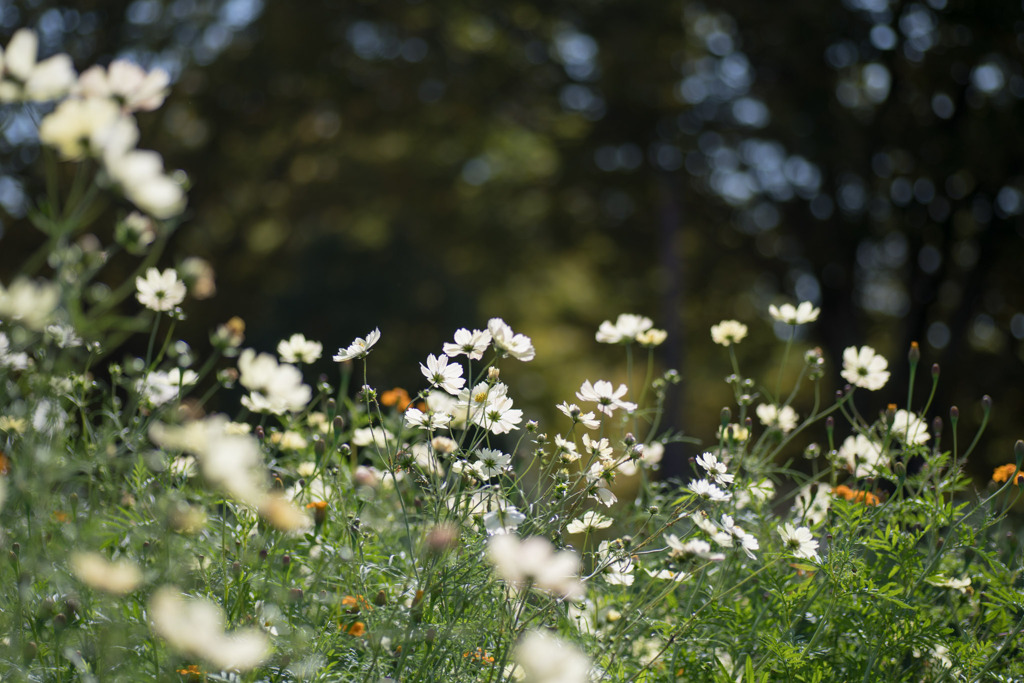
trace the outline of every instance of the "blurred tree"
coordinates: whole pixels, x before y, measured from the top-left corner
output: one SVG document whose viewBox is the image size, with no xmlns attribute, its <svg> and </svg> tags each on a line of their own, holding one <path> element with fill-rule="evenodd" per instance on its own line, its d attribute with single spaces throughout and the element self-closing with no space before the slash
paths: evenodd
<svg viewBox="0 0 1024 683">
<path fill-rule="evenodd" d="M 871 343 L 890 358 L 897 375 L 870 410 L 903 397 L 903 354 L 912 339 L 922 341 L 925 364 L 941 360 L 946 376 L 939 403 L 992 393 L 998 409 L 992 458 L 1004 460 L 1015 437 L 1011 416 L 1024 405 L 1020 389 L 1024 308 L 1019 285 L 1022 190 L 1020 137 L 1022 16 L 1020 6 L 930 0 L 926 3 L 855 0 L 828 4 L 797 0 L 782 10 L 765 3 L 518 1 L 492 6 L 461 0 L 432 2 L 193 0 L 65 3 L 27 0 L 1 3 L 3 35 L 24 24 L 39 27 L 46 50 L 69 49 L 79 66 L 123 55 L 171 70 L 177 80 L 167 106 L 146 120 L 145 141 L 192 178 L 189 228 L 179 233 L 178 251 L 203 255 L 217 264 L 221 296 L 194 309 L 192 340 L 231 314 L 249 319 L 252 345 L 265 350 L 291 331 L 302 331 L 333 348 L 379 324 L 386 335 L 376 366 L 408 369 L 399 381 L 417 384 L 415 364 L 460 326 L 479 326 L 496 314 L 535 338 L 539 365 L 515 368 L 525 398 L 543 407 L 589 378 L 611 377 L 620 357 L 611 349 L 594 349 L 592 334 L 598 323 L 624 310 L 646 313 L 671 332 L 660 361 L 683 370 L 687 402 L 672 406 L 674 428 L 713 426 L 726 394 L 724 356 L 708 342 L 708 326 L 728 316 L 751 322 L 753 335 L 740 348 L 746 374 L 764 376 L 778 344 L 762 325 L 769 302 L 806 298 L 822 305 L 822 320 L 800 335 L 822 344 L 835 365 L 845 345 Z M 36 153 L 24 149 L 16 120 L 4 126 L 0 203 L 7 212 L 8 245 L 31 190 L 13 180 Z"/>
</svg>

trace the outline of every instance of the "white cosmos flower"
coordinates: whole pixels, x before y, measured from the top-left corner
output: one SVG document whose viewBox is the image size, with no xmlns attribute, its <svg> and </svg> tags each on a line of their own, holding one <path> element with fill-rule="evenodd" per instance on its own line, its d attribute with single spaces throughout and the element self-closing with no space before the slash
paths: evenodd
<svg viewBox="0 0 1024 683">
<path fill-rule="evenodd" d="M 173 310 L 176 306 L 183 302 L 187 291 L 185 284 L 178 276 L 177 272 L 172 268 L 167 269 L 162 272 L 155 268 L 148 268 L 145 277 L 136 277 L 137 298 L 140 303 L 151 310 L 160 312 Z"/>
<path fill-rule="evenodd" d="M 280 341 L 277 346 L 277 353 L 285 363 L 299 363 L 312 364 L 321 357 L 323 347 L 320 342 L 306 339 L 302 334 L 296 333 L 291 335 L 289 339 Z"/>
<path fill-rule="evenodd" d="M 501 318 L 491 318 L 488 323 L 488 329 L 496 348 L 505 354 L 524 362 L 532 360 L 535 356 L 535 350 L 529 337 L 522 334 L 516 334 Z"/>
<path fill-rule="evenodd" d="M 483 514 L 482 518 L 486 530 L 489 535 L 503 535 L 508 534 L 517 529 L 519 525 L 526 519 L 526 516 L 515 507 L 507 504 L 501 504 L 495 509 L 487 512 Z"/>
<path fill-rule="evenodd" d="M 877 354 L 871 346 L 862 346 L 859 350 L 855 347 L 847 347 L 843 353 L 843 368 L 841 375 L 850 384 L 873 391 L 880 389 L 887 383 L 890 374 L 887 370 L 887 360 L 882 356 Z"/>
<path fill-rule="evenodd" d="M 239 629 L 229 634 L 225 632 L 225 615 L 221 608 L 209 600 L 198 598 L 187 598 L 175 588 L 165 586 L 156 591 L 150 601 L 148 613 L 153 629 L 175 649 L 184 654 L 202 659 L 219 669 L 238 671 L 249 671 L 265 661 L 270 654 L 270 644 L 266 635 L 257 628 Z"/>
<path fill-rule="evenodd" d="M 728 473 L 727 465 L 717 459 L 716 455 L 710 452 L 706 452 L 696 457 L 697 464 L 707 472 L 718 485 L 726 485 L 732 483 L 734 479 L 734 475 Z"/>
<path fill-rule="evenodd" d="M 518 429 L 518 425 L 522 419 L 522 410 L 513 408 L 513 402 L 510 397 L 504 396 L 490 403 L 485 409 L 483 418 L 479 425 L 497 435 L 507 433 L 514 429 Z"/>
<path fill-rule="evenodd" d="M 779 527 L 778 531 L 787 550 L 798 558 L 821 561 L 817 553 L 818 541 L 814 540 L 812 533 L 807 527 L 799 527 L 795 528 L 787 521 L 783 526 Z"/>
<path fill-rule="evenodd" d="M 566 527 L 566 531 L 571 534 L 575 534 L 589 532 L 590 530 L 606 528 L 612 526 L 612 520 L 598 512 L 594 511 L 587 511 L 579 518 L 570 522 Z"/>
<path fill-rule="evenodd" d="M 38 38 L 35 32 L 28 29 L 19 29 L 12 37 L 5 51 L 0 49 L 0 102 L 24 100 L 33 101 L 47 101 L 57 99 L 67 94 L 74 83 L 76 76 L 71 59 L 67 54 L 59 54 L 37 63 Z"/>
<path fill-rule="evenodd" d="M 549 541 L 542 537 L 530 537 L 522 540 L 514 534 L 494 535 L 488 542 L 488 556 L 499 576 L 511 585 L 519 589 L 530 587 L 572 600 L 583 598 L 585 588 L 579 579 L 580 559 L 576 553 L 569 550 L 557 551 Z"/>
<path fill-rule="evenodd" d="M 155 406 L 160 406 L 178 397 L 180 389 L 193 385 L 199 379 L 196 372 L 186 369 L 174 368 L 169 371 L 154 371 L 146 375 L 144 379 L 138 381 L 136 388 L 141 393 Z"/>
<path fill-rule="evenodd" d="M 465 384 L 463 376 L 463 367 L 458 364 L 449 365 L 447 356 L 443 355 L 436 357 L 431 353 L 427 358 L 426 365 L 420 364 L 421 372 L 434 387 L 438 387 L 450 394 L 457 394 Z"/>
<path fill-rule="evenodd" d="M 461 328 L 454 333 L 454 343 L 444 343 L 443 352 L 448 356 L 453 358 L 461 354 L 466 354 L 471 360 L 481 360 L 492 339 L 491 333 L 487 330 L 470 330 Z"/>
<path fill-rule="evenodd" d="M 293 365 L 280 363 L 270 354 L 257 354 L 253 349 L 244 349 L 239 357 L 238 366 L 240 373 L 239 382 L 253 393 L 243 398 L 241 403 L 254 412 L 267 412 L 275 414 L 282 414 L 286 412 L 299 412 L 305 408 L 312 396 L 312 389 L 307 385 L 303 384 L 301 371 Z"/>
<path fill-rule="evenodd" d="M 747 326 L 735 320 L 724 320 L 719 323 L 711 327 L 711 336 L 714 343 L 724 346 L 729 346 L 733 344 L 737 344 L 747 336 L 748 330 Z"/>
<path fill-rule="evenodd" d="M 555 450 L 556 454 L 565 462 L 574 462 L 580 458 L 577 446 L 575 442 L 556 434 L 554 438 Z"/>
<path fill-rule="evenodd" d="M 339 349 L 339 352 L 332 359 L 337 362 L 342 362 L 365 357 L 369 353 L 371 348 L 380 338 L 380 333 L 379 328 L 376 328 L 364 338 L 356 338 L 346 349 Z"/>
<path fill-rule="evenodd" d="M 590 674 L 591 662 L 587 655 L 576 646 L 548 632 L 537 630 L 526 632 L 514 649 L 513 658 L 522 674 L 522 680 L 527 683 L 586 683 L 591 680 Z"/>
<path fill-rule="evenodd" d="M 653 328 L 653 321 L 649 318 L 634 314 L 620 314 L 614 324 L 609 321 L 604 321 L 600 326 L 595 336 L 597 342 L 611 344 L 636 341 L 639 335 Z"/>
<path fill-rule="evenodd" d="M 473 465 L 475 471 L 479 474 L 482 479 L 490 479 L 508 470 L 511 460 L 511 456 L 495 449 L 483 448 L 476 453 L 477 460 Z"/>
<path fill-rule="evenodd" d="M 683 542 L 674 534 L 665 534 L 664 539 L 670 551 L 670 556 L 683 558 L 688 557 L 695 557 L 715 561 L 721 561 L 725 559 L 725 554 L 711 551 L 711 547 L 709 543 L 700 539 L 693 539 Z"/>
<path fill-rule="evenodd" d="M 900 408 L 894 413 L 891 433 L 899 439 L 903 444 L 925 444 L 930 438 L 928 424 L 916 414 Z"/>
<path fill-rule="evenodd" d="M 628 391 L 626 384 L 620 384 L 616 390 L 610 381 L 599 380 L 591 384 L 590 380 L 585 380 L 575 395 L 582 401 L 589 401 L 597 403 L 597 409 L 609 416 L 613 416 L 613 411 L 618 407 L 630 412 L 637 410 L 637 404 L 621 400 Z"/>
<path fill-rule="evenodd" d="M 466 387 L 458 393 L 458 401 L 451 413 L 456 421 L 468 420 L 473 423 L 496 434 L 506 433 L 516 428 L 522 419 L 522 411 L 514 408 L 512 399 L 507 396 L 507 386 L 500 382 L 490 385 L 484 381 L 471 388 Z"/>
<path fill-rule="evenodd" d="M 796 307 L 788 303 L 778 307 L 774 305 L 769 305 L 769 312 L 772 318 L 778 321 L 791 325 L 798 325 L 803 324 L 817 320 L 820 313 L 820 308 L 815 307 L 810 301 L 803 301 Z"/>
<path fill-rule="evenodd" d="M 591 439 L 589 435 L 585 434 L 582 437 L 583 447 L 586 452 L 599 458 L 607 458 L 611 456 L 613 452 L 612 446 L 607 438 Z"/>
<path fill-rule="evenodd" d="M 117 101 L 125 111 L 152 111 L 162 106 L 167 93 L 169 82 L 169 75 L 165 70 L 157 68 L 147 73 L 143 68 L 127 60 L 118 59 L 111 62 L 106 69 L 98 65 L 92 66 L 81 74 L 74 88 L 74 93 L 88 99 L 108 98 Z"/>
<path fill-rule="evenodd" d="M 446 427 L 452 422 L 452 416 L 447 413 L 429 410 L 425 413 L 417 408 L 411 407 L 404 412 L 405 423 L 411 427 L 416 427 L 427 430 L 433 430 Z"/>
<path fill-rule="evenodd" d="M 634 584 L 633 572 L 635 567 L 634 559 L 628 553 L 616 552 L 609 541 L 605 540 L 599 544 L 598 554 L 602 563 L 608 563 L 603 567 L 602 577 L 609 585 L 620 585 L 629 586 Z"/>
<path fill-rule="evenodd" d="M 706 479 L 699 479 L 688 482 L 688 488 L 697 495 L 713 502 L 724 501 L 731 499 L 731 494 L 724 492 Z"/>
<path fill-rule="evenodd" d="M 733 518 L 729 515 L 722 515 L 722 529 L 733 537 L 738 541 L 741 548 L 751 559 L 755 559 L 755 554 L 751 551 L 759 549 L 759 544 L 756 538 L 748 532 L 735 525 Z"/>
<path fill-rule="evenodd" d="M 854 476 L 859 478 L 876 476 L 889 466 L 888 459 L 884 457 L 880 444 L 861 434 L 856 434 L 845 438 L 838 451 L 839 457 L 843 459 Z"/>
<path fill-rule="evenodd" d="M 588 412 L 584 413 L 576 404 L 569 404 L 564 401 L 555 407 L 576 423 L 582 424 L 589 429 L 596 429 L 600 426 L 600 422 L 596 417 L 594 412 Z"/>
<path fill-rule="evenodd" d="M 798 424 L 799 417 L 796 411 L 790 406 L 784 406 L 780 408 L 772 404 L 761 404 L 756 407 L 756 413 L 761 423 L 767 427 L 774 427 L 786 434 L 795 429 Z"/>
</svg>

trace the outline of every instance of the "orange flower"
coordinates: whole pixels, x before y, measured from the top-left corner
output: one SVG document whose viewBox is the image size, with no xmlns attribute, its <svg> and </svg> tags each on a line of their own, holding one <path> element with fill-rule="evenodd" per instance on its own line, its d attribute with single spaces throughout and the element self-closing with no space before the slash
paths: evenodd
<svg viewBox="0 0 1024 683">
<path fill-rule="evenodd" d="M 410 397 L 407 391 L 399 387 L 385 391 L 381 394 L 380 399 L 381 404 L 385 406 L 395 406 L 399 412 L 403 412 L 408 408 L 411 403 Z"/>
<path fill-rule="evenodd" d="M 199 681 L 204 674 L 204 673 L 197 665 L 193 664 L 182 669 L 178 669 L 177 673 L 182 676 L 186 676 L 188 681 Z"/>
<path fill-rule="evenodd" d="M 1007 464 L 996 468 L 993 473 L 992 478 L 993 482 L 1001 483 L 1009 480 L 1017 470 L 1016 464 Z M 1024 472 L 1018 472 L 1014 483 L 1018 485 L 1024 484 Z"/>
<path fill-rule="evenodd" d="M 52 515 L 54 520 L 62 523 L 66 523 L 70 521 L 70 517 L 67 513 L 58 510 L 53 512 Z"/>
<path fill-rule="evenodd" d="M 357 621 L 349 627 L 345 629 L 347 633 L 355 637 L 362 637 L 366 632 L 366 628 L 364 623 L 360 621 Z"/>
<path fill-rule="evenodd" d="M 463 657 L 472 659 L 474 661 L 479 661 L 488 664 L 492 664 L 495 660 L 493 656 L 488 655 L 482 647 L 479 647 L 473 650 L 463 653 Z"/>
<path fill-rule="evenodd" d="M 7 475 L 10 471 L 10 459 L 2 452 L 0 452 L 0 475 Z"/>
<path fill-rule="evenodd" d="M 354 596 L 348 595 L 342 598 L 341 604 L 343 608 L 345 608 L 347 613 L 352 614 L 356 614 L 362 609 L 372 609 L 370 605 L 363 595 Z"/>
<path fill-rule="evenodd" d="M 856 490 L 844 485 L 840 485 L 832 489 L 833 494 L 843 498 L 848 501 L 858 502 L 873 506 L 879 504 L 880 500 L 878 496 L 867 491 Z"/>
</svg>

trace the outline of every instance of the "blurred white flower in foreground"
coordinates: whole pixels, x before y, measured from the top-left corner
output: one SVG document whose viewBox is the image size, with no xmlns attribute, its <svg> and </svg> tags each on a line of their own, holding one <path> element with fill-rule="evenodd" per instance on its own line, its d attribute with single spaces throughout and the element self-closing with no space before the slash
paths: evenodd
<svg viewBox="0 0 1024 683">
<path fill-rule="evenodd" d="M 114 101 L 103 99 L 82 99 L 72 98 L 63 101 L 41 121 L 39 128 L 40 141 L 56 149 L 63 159 L 77 160 L 90 156 L 101 156 L 107 145 L 115 140 L 125 151 L 137 142 L 138 130 L 133 120 L 123 116 Z"/>
<path fill-rule="evenodd" d="M 23 277 L 17 277 L 7 289 L 0 283 L 0 319 L 17 322 L 32 330 L 41 331 L 49 324 L 60 301 L 61 287 L 54 282 L 42 281 L 35 282 Z"/>
<path fill-rule="evenodd" d="M 5 51 L 0 48 L 0 102 L 25 100 L 32 101 L 47 101 L 65 96 L 73 85 L 76 77 L 71 58 L 66 54 L 58 54 L 37 63 L 38 38 L 35 32 L 28 29 L 19 29 L 12 37 Z"/>
<path fill-rule="evenodd" d="M 614 324 L 609 321 L 604 321 L 600 326 L 595 336 L 597 342 L 611 344 L 636 341 L 639 335 L 653 328 L 653 321 L 649 318 L 634 314 L 620 314 Z"/>
<path fill-rule="evenodd" d="M 142 210 L 158 219 L 166 219 L 176 216 L 184 210 L 186 203 L 185 193 L 180 183 L 172 177 L 164 173 L 163 160 L 159 153 L 149 150 L 132 149 L 121 154 L 109 153 L 105 155 L 105 167 L 109 176 L 119 187 L 126 198 Z"/>
<path fill-rule="evenodd" d="M 76 577 L 84 583 L 94 588 L 116 595 L 123 595 L 131 592 L 137 588 L 142 580 L 142 572 L 136 564 L 128 560 L 112 561 L 106 559 L 103 555 L 93 552 L 76 552 L 71 555 L 69 564 Z"/>
<path fill-rule="evenodd" d="M 877 354 L 871 346 L 862 346 L 859 350 L 855 347 L 849 347 L 844 350 L 843 357 L 843 369 L 840 375 L 850 384 L 873 391 L 880 389 L 887 383 L 890 374 L 887 370 L 887 360 L 882 356 Z"/>
<path fill-rule="evenodd" d="M 186 655 L 200 658 L 219 669 L 237 671 L 248 671 L 259 665 L 270 656 L 270 642 L 263 632 L 255 628 L 239 629 L 231 633 L 225 633 L 225 615 L 221 608 L 209 600 L 198 598 L 187 598 L 175 588 L 165 586 L 156 591 L 149 603 L 149 614 L 153 629 L 175 649 Z"/>
<path fill-rule="evenodd" d="M 268 475 L 259 444 L 255 438 L 247 434 L 230 433 L 231 425 L 225 416 L 216 415 L 179 426 L 171 426 L 156 422 L 151 426 L 149 434 L 152 441 L 163 449 L 184 451 L 195 456 L 205 479 L 236 501 L 256 510 L 276 527 L 285 531 L 298 531 L 311 526 L 310 518 L 280 495 L 270 492 Z"/>
<path fill-rule="evenodd" d="M 795 307 L 791 304 L 784 304 L 779 307 L 772 305 L 769 306 L 769 312 L 772 318 L 778 321 L 791 325 L 799 325 L 814 321 L 819 317 L 820 308 L 815 307 L 810 301 L 804 301 Z"/>
<path fill-rule="evenodd" d="M 116 101 L 127 111 L 152 111 L 159 108 L 165 100 L 169 83 L 169 74 L 160 68 L 147 72 L 139 66 L 127 60 L 118 59 L 111 62 L 108 68 L 97 65 L 89 68 L 80 75 L 73 93 L 89 98 L 109 98 Z"/>
<path fill-rule="evenodd" d="M 167 269 L 162 272 L 155 268 L 148 268 L 145 277 L 136 277 L 137 299 L 142 305 L 151 310 L 161 312 L 173 310 L 176 306 L 183 302 L 187 292 L 184 282 L 180 280 L 174 268 Z"/>
<path fill-rule="evenodd" d="M 580 558 L 576 553 L 568 550 L 556 551 L 553 545 L 545 538 L 536 536 L 521 540 L 518 536 L 509 534 L 492 536 L 488 544 L 488 555 L 499 576 L 511 585 L 520 589 L 530 587 L 572 600 L 583 598 L 585 587 L 579 580 Z"/>
<path fill-rule="evenodd" d="M 528 632 L 521 638 L 514 651 L 513 658 L 522 672 L 524 683 L 585 683 L 590 680 L 591 661 L 578 647 L 548 632 L 537 630 Z"/>
</svg>

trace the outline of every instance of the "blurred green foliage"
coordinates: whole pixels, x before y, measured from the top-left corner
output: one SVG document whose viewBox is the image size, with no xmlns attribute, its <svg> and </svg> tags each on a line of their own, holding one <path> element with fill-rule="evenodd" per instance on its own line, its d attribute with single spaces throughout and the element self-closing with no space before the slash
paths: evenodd
<svg viewBox="0 0 1024 683">
<path fill-rule="evenodd" d="M 176 253 L 203 255 L 217 266 L 220 296 L 196 306 L 184 338 L 193 341 L 233 314 L 249 321 L 250 344 L 264 351 L 295 330 L 337 347 L 379 325 L 387 339 L 377 364 L 415 377 L 415 362 L 438 349 L 456 326 L 478 327 L 497 314 L 535 339 L 539 364 L 516 380 L 539 409 L 588 378 L 604 378 L 611 355 L 580 355 L 600 322 L 626 310 L 646 314 L 670 332 L 660 358 L 686 378 L 670 426 L 712 425 L 728 396 L 726 359 L 708 341 L 708 326 L 732 316 L 751 324 L 753 335 L 738 349 L 747 374 L 767 367 L 773 334 L 765 309 L 779 300 L 811 299 L 822 306 L 822 319 L 803 333 L 837 363 L 843 346 L 871 343 L 891 359 L 896 375 L 868 412 L 901 400 L 907 375 L 901 357 L 914 339 L 922 343 L 923 363 L 942 363 L 938 414 L 954 399 L 995 397 L 991 461 L 1005 462 L 1022 408 L 1024 309 L 1020 272 L 1024 191 L 1022 117 L 1024 17 L 1019 3 L 973 3 L 966 0 L 790 2 L 784 7 L 750 0 L 648 2 L 547 0 L 543 2 L 248 0 L 57 1 L 0 2 L 0 38 L 27 24 L 40 30 L 44 53 L 66 49 L 80 66 L 124 56 L 170 69 L 175 81 L 168 105 L 142 122 L 144 141 L 192 178 L 188 227 L 177 236 Z M 20 228 L 34 189 L 20 171 L 39 162 L 17 119 L 4 112 L 0 140 L 3 269 L 10 269 L 33 244 Z M 964 406 L 964 427 L 980 416 Z"/>
</svg>

